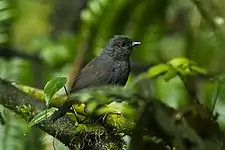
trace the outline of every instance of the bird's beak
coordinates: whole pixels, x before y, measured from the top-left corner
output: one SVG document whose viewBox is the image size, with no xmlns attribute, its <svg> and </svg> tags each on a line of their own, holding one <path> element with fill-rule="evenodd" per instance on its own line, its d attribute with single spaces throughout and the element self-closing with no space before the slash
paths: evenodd
<svg viewBox="0 0 225 150">
<path fill-rule="evenodd" d="M 133 47 L 137 46 L 141 44 L 141 42 L 137 41 L 133 41 L 132 43 L 132 47 Z"/>
</svg>

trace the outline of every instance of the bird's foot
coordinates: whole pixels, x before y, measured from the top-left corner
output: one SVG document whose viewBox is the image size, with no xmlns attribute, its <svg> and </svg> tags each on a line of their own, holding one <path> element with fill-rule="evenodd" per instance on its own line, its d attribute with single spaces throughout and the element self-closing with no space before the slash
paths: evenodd
<svg viewBox="0 0 225 150">
<path fill-rule="evenodd" d="M 119 112 L 110 112 L 106 114 L 102 117 L 103 124 L 104 123 L 105 125 L 107 117 L 110 115 L 112 115 L 112 114 L 121 116 L 122 114 Z"/>
</svg>

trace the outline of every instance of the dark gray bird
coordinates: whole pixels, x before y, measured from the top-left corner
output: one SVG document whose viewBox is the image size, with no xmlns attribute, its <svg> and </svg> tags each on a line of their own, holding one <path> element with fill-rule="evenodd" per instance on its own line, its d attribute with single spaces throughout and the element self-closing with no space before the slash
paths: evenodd
<svg viewBox="0 0 225 150">
<path fill-rule="evenodd" d="M 100 54 L 100 55 L 92 59 L 80 72 L 76 78 L 74 82 L 70 91 L 70 93 L 73 92 L 86 88 L 96 87 L 106 85 L 125 85 L 128 79 L 128 78 L 130 71 L 130 56 L 134 47 L 141 44 L 140 42 L 136 42 L 131 40 L 129 37 L 121 35 L 116 35 L 110 39 L 106 47 Z M 53 122 L 54 121 L 66 114 L 72 106 L 71 102 L 67 101 L 59 108 L 59 110 L 54 113 L 52 117 Z"/>
</svg>

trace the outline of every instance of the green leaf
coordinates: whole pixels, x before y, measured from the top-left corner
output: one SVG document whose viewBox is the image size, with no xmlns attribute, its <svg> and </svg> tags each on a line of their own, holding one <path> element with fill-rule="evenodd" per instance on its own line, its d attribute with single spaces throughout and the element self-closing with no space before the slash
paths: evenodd
<svg viewBox="0 0 225 150">
<path fill-rule="evenodd" d="M 183 76 L 191 75 L 195 75 L 195 72 L 191 71 L 189 67 L 181 66 L 183 67 L 174 67 L 174 69 L 175 69 L 177 73 L 181 74 Z"/>
<path fill-rule="evenodd" d="M 3 10 L 9 8 L 9 6 L 8 2 L 4 1 L 0 1 L 0 10 Z"/>
<path fill-rule="evenodd" d="M 207 74 L 207 71 L 203 68 L 199 67 L 195 65 L 193 65 L 192 67 L 191 65 L 191 70 L 192 70 L 198 73 L 206 75 L 204 74 Z"/>
<path fill-rule="evenodd" d="M 45 98 L 46 105 L 48 108 L 50 103 L 52 99 L 52 98 L 56 92 L 60 90 L 66 83 L 67 81 L 66 77 L 56 77 L 56 78 L 51 80 L 48 82 L 47 83 L 44 88 Z"/>
<path fill-rule="evenodd" d="M 74 113 L 67 113 L 67 115 L 72 122 L 73 120 L 74 125 L 77 126 L 78 126 L 79 123 L 77 119 L 77 114 L 74 115 Z M 75 110 L 75 109 L 74 108 L 74 110 Z M 76 113 L 76 112 L 75 111 L 75 113 Z"/>
<path fill-rule="evenodd" d="M 38 114 L 30 121 L 28 126 L 30 127 L 45 120 L 49 117 L 55 112 L 56 108 L 53 107 L 51 108 L 41 112 Z"/>
<path fill-rule="evenodd" d="M 168 64 L 169 64 L 176 67 L 180 67 L 186 64 L 194 63 L 192 62 L 188 59 L 184 57 L 179 57 L 181 58 L 175 58 L 168 62 Z"/>
<path fill-rule="evenodd" d="M 187 75 L 196 75 L 196 71 L 198 73 L 205 73 L 207 72 L 203 69 L 197 66 L 195 62 L 186 58 L 182 57 L 180 58 L 176 58 L 172 60 L 167 63 L 169 65 L 176 70 L 176 72 L 184 76 Z M 167 74 L 169 78 L 167 79 L 171 78 L 169 76 L 173 74 L 172 72 Z"/>
<path fill-rule="evenodd" d="M 150 69 L 149 69 L 148 73 L 149 77 L 154 77 L 166 72 L 166 70 L 167 72 L 170 67 L 166 64 L 160 64 L 158 65 L 157 65 L 153 67 Z"/>
<path fill-rule="evenodd" d="M 167 82 L 173 78 L 177 76 L 177 71 L 175 69 L 171 68 L 164 76 L 164 80 Z"/>
</svg>

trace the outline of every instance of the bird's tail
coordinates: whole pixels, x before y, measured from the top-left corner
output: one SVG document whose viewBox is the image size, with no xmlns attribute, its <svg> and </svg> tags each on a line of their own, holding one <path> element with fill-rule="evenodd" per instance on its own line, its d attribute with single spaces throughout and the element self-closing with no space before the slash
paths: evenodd
<svg viewBox="0 0 225 150">
<path fill-rule="evenodd" d="M 63 104 L 63 105 L 59 107 L 59 109 L 55 112 L 53 114 L 51 118 L 52 121 L 54 122 L 58 119 L 65 115 L 66 113 L 71 111 L 72 103 L 74 101 L 68 100 Z"/>
</svg>

